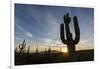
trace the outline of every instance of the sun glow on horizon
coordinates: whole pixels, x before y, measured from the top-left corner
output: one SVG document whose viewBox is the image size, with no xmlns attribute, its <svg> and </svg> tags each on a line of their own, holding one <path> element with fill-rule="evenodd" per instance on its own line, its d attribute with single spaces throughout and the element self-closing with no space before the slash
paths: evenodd
<svg viewBox="0 0 100 69">
<path fill-rule="evenodd" d="M 62 47 L 61 52 L 66 53 L 68 52 L 67 48 L 63 48 Z"/>
</svg>

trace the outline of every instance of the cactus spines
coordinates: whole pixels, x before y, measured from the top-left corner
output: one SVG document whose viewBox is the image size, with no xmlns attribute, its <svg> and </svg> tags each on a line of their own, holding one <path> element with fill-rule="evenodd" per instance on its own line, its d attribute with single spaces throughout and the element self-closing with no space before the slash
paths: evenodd
<svg viewBox="0 0 100 69">
<path fill-rule="evenodd" d="M 75 39 L 73 39 L 72 34 L 70 31 L 70 27 L 69 26 L 71 20 L 71 16 L 70 18 L 68 12 L 65 16 L 64 14 L 64 25 L 63 22 L 60 26 L 60 37 L 63 43 L 66 44 L 67 44 L 68 52 L 71 58 L 72 57 L 76 57 L 74 56 L 75 54 L 75 45 L 79 42 L 80 38 L 80 31 L 77 18 L 78 17 L 74 16 L 73 20 L 75 32 Z M 66 38 L 65 36 L 66 34 Z"/>
<path fill-rule="evenodd" d="M 23 53 L 26 46 L 25 39 L 21 45 L 19 44 L 20 53 Z"/>
</svg>

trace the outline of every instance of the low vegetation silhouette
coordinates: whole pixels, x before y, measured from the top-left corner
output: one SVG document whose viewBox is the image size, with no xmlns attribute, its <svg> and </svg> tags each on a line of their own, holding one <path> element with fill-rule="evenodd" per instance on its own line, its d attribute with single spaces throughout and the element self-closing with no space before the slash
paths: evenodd
<svg viewBox="0 0 100 69">
<path fill-rule="evenodd" d="M 30 48 L 32 47 L 29 46 L 25 46 L 25 48 L 22 50 L 24 51 L 20 50 L 20 47 L 16 47 L 15 50 L 15 65 L 22 65 L 37 64 L 52 63 L 56 63 L 69 62 L 73 62 L 70 60 L 74 60 L 69 56 L 69 53 L 67 52 L 63 52 L 62 53 L 61 48 L 60 46 L 59 51 L 55 50 L 52 50 L 50 45 L 48 50 L 46 47 L 44 51 L 40 51 L 40 53 L 38 48 L 39 46 L 36 47 L 36 51 L 32 53 L 30 52 Z M 73 61 L 90 61 L 94 60 L 94 50 L 80 50 L 82 51 L 78 51 L 74 52 L 76 53 L 76 57 L 78 59 Z M 25 39 L 21 45 L 23 45 L 23 43 L 27 44 L 25 43 Z M 29 48 L 25 49 L 27 47 Z"/>
</svg>

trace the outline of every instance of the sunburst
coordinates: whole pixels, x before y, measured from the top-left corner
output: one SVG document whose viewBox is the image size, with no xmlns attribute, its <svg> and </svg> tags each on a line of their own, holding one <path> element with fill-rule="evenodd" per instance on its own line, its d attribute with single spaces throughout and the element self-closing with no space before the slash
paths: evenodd
<svg viewBox="0 0 100 69">
<path fill-rule="evenodd" d="M 67 53 L 68 52 L 67 48 L 62 48 L 61 50 L 62 52 Z"/>
</svg>

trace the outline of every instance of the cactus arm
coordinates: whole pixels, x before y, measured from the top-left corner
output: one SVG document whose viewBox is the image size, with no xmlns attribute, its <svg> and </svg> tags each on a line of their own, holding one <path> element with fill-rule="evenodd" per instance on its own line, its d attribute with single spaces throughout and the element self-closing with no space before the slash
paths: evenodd
<svg viewBox="0 0 100 69">
<path fill-rule="evenodd" d="M 80 31 L 77 18 L 75 15 L 73 19 L 74 23 L 73 21 L 74 24 L 75 34 L 76 35 L 74 40 L 74 44 L 77 44 L 79 42 L 80 38 Z"/>
<path fill-rule="evenodd" d="M 66 23 L 65 25 L 66 33 L 66 37 L 68 41 L 72 40 L 72 33 L 70 31 L 69 24 Z"/>
<path fill-rule="evenodd" d="M 64 14 L 63 20 L 64 18 L 64 23 L 68 23 L 69 24 L 71 20 L 71 17 L 70 19 L 68 12 L 65 16 Z"/>
<path fill-rule="evenodd" d="M 69 25 L 71 20 L 71 16 L 70 18 L 68 12 L 65 16 L 64 14 L 64 19 L 65 27 L 66 33 L 65 31 L 66 35 L 65 33 L 66 37 L 66 38 L 68 41 L 72 40 L 72 33 L 70 31 Z"/>
<path fill-rule="evenodd" d="M 20 50 L 21 48 L 20 43 L 19 45 Z"/>
<path fill-rule="evenodd" d="M 25 43 L 25 39 L 24 38 L 23 45 Z"/>
<path fill-rule="evenodd" d="M 26 47 L 25 40 L 24 40 L 22 44 L 22 48 L 24 49 Z"/>
<path fill-rule="evenodd" d="M 22 44 L 23 47 L 25 43 L 25 39 Z"/>
<path fill-rule="evenodd" d="M 23 48 L 27 47 L 26 46 L 26 44 L 24 44 Z"/>
<path fill-rule="evenodd" d="M 21 45 L 19 43 L 19 48 L 21 53 L 22 53 L 26 46 L 25 41 L 25 39 Z"/>
<path fill-rule="evenodd" d="M 19 47 L 22 51 L 23 48 L 19 43 Z"/>
<path fill-rule="evenodd" d="M 60 27 L 60 37 L 63 43 L 66 44 L 68 44 L 66 42 L 68 41 L 65 39 L 64 30 L 64 24 L 61 24 Z"/>
</svg>

